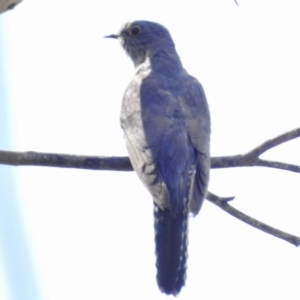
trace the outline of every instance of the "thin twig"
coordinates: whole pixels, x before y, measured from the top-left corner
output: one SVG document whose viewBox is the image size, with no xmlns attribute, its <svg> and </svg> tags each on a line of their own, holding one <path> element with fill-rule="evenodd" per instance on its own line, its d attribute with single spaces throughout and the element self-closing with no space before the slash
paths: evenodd
<svg viewBox="0 0 300 300">
<path fill-rule="evenodd" d="M 258 159 L 257 162 L 256 166 L 259 166 L 273 168 L 289 171 L 293 172 L 300 173 L 300 166 L 292 164 L 290 164 L 274 161 Z"/>
<path fill-rule="evenodd" d="M 234 197 L 222 198 L 211 193 L 207 193 L 206 199 L 220 208 L 236 218 L 249 225 L 264 232 L 276 237 L 284 240 L 296 246 L 300 246 L 300 237 L 295 236 L 270 226 L 245 214 L 228 204 L 228 199 L 230 200 Z"/>
<path fill-rule="evenodd" d="M 294 139 L 300 137 L 300 127 L 290 131 L 267 141 L 258 146 L 246 153 L 237 155 L 229 156 L 213 157 L 211 160 L 211 168 L 218 168 L 241 167 L 251 167 L 258 166 L 274 168 L 280 169 L 288 171 L 300 173 L 300 166 L 280 162 L 265 160 L 260 159 L 259 156 L 269 150 L 281 144 Z"/>
<path fill-rule="evenodd" d="M 255 157 L 259 157 L 262 154 L 268 150 L 277 146 L 281 144 L 291 140 L 299 137 L 300 135 L 300 128 L 297 128 L 295 129 L 280 135 L 272 139 L 266 141 L 260 145 L 256 147 L 252 150 L 245 154 L 245 156 Z"/>
</svg>

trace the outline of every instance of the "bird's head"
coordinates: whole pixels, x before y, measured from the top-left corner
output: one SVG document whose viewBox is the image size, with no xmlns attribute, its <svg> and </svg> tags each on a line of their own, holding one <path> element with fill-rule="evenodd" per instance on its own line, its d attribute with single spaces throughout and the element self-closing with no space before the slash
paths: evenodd
<svg viewBox="0 0 300 300">
<path fill-rule="evenodd" d="M 167 48 L 170 50 L 175 49 L 174 43 L 168 30 L 163 26 L 157 23 L 148 21 L 136 21 L 125 24 L 118 34 L 114 34 L 106 36 L 106 38 L 115 38 L 119 40 L 123 48 L 133 61 L 136 66 L 144 62 L 147 57 L 151 58 L 156 52 L 162 49 Z"/>
</svg>

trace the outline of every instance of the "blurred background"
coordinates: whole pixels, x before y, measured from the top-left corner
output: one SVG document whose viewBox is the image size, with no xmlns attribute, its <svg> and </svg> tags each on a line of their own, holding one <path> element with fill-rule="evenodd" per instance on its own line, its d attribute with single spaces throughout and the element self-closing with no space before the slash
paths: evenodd
<svg viewBox="0 0 300 300">
<path fill-rule="evenodd" d="M 25 0 L 13 10 L 0 15 L 0 150 L 53 152 L 73 154 L 115 156 L 127 155 L 119 122 L 119 114 L 123 92 L 134 73 L 133 65 L 116 40 L 103 39 L 104 35 L 116 33 L 127 20 L 142 19 L 160 22 L 170 30 L 185 68 L 203 83 L 210 106 L 212 122 L 212 156 L 241 154 L 269 139 L 299 126 L 300 31 L 299 4 L 297 0 L 240 0 L 238 7 L 233 0 L 161 1 L 112 0 L 108 2 L 67 0 L 63 1 Z M 151 198 L 134 172 L 112 172 L 35 167 L 16 167 L 0 165 L 0 300 L 122 299 L 126 297 L 134 298 L 163 299 L 156 285 L 154 247 L 153 210 Z M 188 271 L 186 286 L 177 299 L 299 299 L 299 249 L 283 241 L 255 229 L 235 219 L 210 203 L 205 202 L 200 214 L 190 222 Z M 266 168 L 239 168 L 235 169 L 212 170 L 209 190 L 221 196 L 236 196 L 232 205 L 245 213 L 277 228 L 300 236 L 300 209 L 299 174 Z M 294 140 L 269 151 L 262 157 L 300 165 L 300 140 Z"/>
</svg>

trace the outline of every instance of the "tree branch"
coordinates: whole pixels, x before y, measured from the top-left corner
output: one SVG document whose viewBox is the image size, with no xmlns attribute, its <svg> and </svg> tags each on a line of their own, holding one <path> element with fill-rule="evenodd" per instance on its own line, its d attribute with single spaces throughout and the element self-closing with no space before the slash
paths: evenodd
<svg viewBox="0 0 300 300">
<path fill-rule="evenodd" d="M 9 10 L 13 9 L 16 5 L 20 3 L 23 0 L 0 0 L 0 13 L 2 13 L 8 10 Z"/>
<path fill-rule="evenodd" d="M 63 154 L 43 153 L 39 153 L 31 151 L 25 152 L 0 151 L 0 164 L 19 166 L 40 166 L 97 170 L 126 171 L 132 171 L 133 169 L 128 157 L 114 157 L 84 156 Z M 260 159 L 259 156 L 268 150 L 300 136 L 300 128 L 297 128 L 265 142 L 244 154 L 229 156 L 211 157 L 211 168 L 249 167 L 258 166 L 275 168 L 288 171 L 300 173 L 300 166 L 286 163 Z M 256 228 L 276 237 L 284 240 L 296 246 L 300 246 L 300 238 L 296 236 L 286 233 L 261 222 L 241 212 L 228 204 L 228 201 L 233 200 L 235 197 L 222 198 L 208 192 L 206 199 L 231 215 L 244 222 Z"/>
<path fill-rule="evenodd" d="M 24 152 L 0 151 L 0 164 L 10 165 L 15 166 L 39 166 L 48 167 L 71 168 L 81 169 L 98 170 L 128 171 L 133 171 L 132 166 L 128 157 L 111 157 L 91 156 L 71 155 L 67 154 L 41 153 L 30 151 Z"/>
<path fill-rule="evenodd" d="M 133 171 L 132 167 L 128 157 L 114 157 L 92 156 L 87 156 L 47 153 L 40 153 L 31 151 L 25 152 L 0 151 L 0 164 L 3 164 L 17 166 L 38 166 L 51 167 L 72 168 L 96 170 Z M 300 173 L 300 166 L 296 165 L 279 162 L 260 159 L 259 156 L 268 150 L 300 136 L 300 127 L 265 142 L 259 146 L 244 154 L 228 156 L 212 157 L 211 160 L 211 168 L 249 167 L 258 166 L 269 167 Z"/>
</svg>

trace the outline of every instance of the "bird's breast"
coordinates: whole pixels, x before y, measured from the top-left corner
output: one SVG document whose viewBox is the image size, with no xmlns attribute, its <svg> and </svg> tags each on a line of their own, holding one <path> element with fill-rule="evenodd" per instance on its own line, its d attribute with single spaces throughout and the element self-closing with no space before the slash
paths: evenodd
<svg viewBox="0 0 300 300">
<path fill-rule="evenodd" d="M 125 121 L 126 119 L 134 114 L 140 114 L 141 112 L 141 89 L 143 82 L 151 73 L 151 67 L 149 63 L 145 61 L 145 63 L 141 65 L 137 68 L 136 73 L 132 80 L 125 91 L 123 98 L 121 112 L 121 122 Z"/>
</svg>

